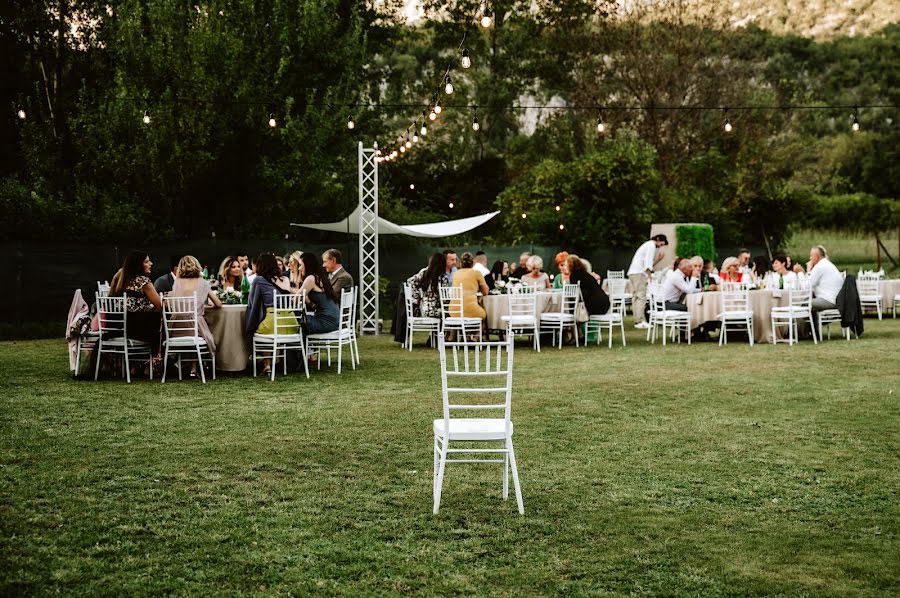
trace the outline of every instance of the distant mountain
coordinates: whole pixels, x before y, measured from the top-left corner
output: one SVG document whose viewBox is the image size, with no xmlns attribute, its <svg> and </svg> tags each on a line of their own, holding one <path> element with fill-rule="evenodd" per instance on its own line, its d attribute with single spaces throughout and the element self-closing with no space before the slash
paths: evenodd
<svg viewBox="0 0 900 598">
<path fill-rule="evenodd" d="M 863 36 L 875 33 L 890 24 L 900 22 L 900 0 L 707 0 L 700 3 L 705 10 L 719 16 L 733 27 L 740 27 L 754 24 L 762 28 L 779 33 L 793 33 L 807 37 L 824 38 L 839 36 Z"/>
</svg>

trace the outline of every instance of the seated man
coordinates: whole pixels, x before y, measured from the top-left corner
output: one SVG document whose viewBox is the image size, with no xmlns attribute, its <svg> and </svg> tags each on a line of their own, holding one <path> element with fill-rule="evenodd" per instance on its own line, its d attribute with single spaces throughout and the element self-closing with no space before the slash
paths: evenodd
<svg viewBox="0 0 900 598">
<path fill-rule="evenodd" d="M 351 274 L 344 269 L 342 265 L 342 255 L 340 251 L 336 249 L 329 249 L 324 252 L 322 257 L 324 270 L 328 273 L 329 280 L 339 300 L 343 290 L 350 290 L 354 285 L 354 280 Z"/>
<path fill-rule="evenodd" d="M 836 308 L 836 299 L 843 285 L 843 277 L 834 264 L 828 259 L 825 247 L 818 245 L 810 249 L 809 284 L 814 296 L 811 304 L 813 312 Z"/>
<path fill-rule="evenodd" d="M 699 290 L 714 291 L 718 291 L 718 283 L 711 273 L 705 269 L 705 260 L 700 256 L 695 256 L 690 259 L 693 269 L 693 275 L 698 276 L 697 283 Z"/>
<path fill-rule="evenodd" d="M 685 295 L 702 291 L 698 284 L 700 270 L 703 266 L 695 267 L 689 259 L 682 258 L 675 269 L 668 273 L 663 284 L 662 291 L 665 302 L 665 309 L 670 310 L 687 311 L 687 306 L 682 302 Z"/>
</svg>

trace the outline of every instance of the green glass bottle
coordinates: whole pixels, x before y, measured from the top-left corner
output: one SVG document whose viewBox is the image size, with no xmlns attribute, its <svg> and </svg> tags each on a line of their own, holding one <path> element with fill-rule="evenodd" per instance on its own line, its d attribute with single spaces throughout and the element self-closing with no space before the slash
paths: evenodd
<svg viewBox="0 0 900 598">
<path fill-rule="evenodd" d="M 202 275 L 203 279 L 208 280 L 209 278 L 209 274 L 207 266 L 204 266 L 202 273 Z"/>
<path fill-rule="evenodd" d="M 784 280 L 783 276 L 779 274 L 779 289 L 783 290 L 784 288 Z"/>
<path fill-rule="evenodd" d="M 248 277 L 245 275 L 242 276 L 241 291 L 241 304 L 247 304 L 248 302 L 250 290 L 250 283 Z"/>
</svg>

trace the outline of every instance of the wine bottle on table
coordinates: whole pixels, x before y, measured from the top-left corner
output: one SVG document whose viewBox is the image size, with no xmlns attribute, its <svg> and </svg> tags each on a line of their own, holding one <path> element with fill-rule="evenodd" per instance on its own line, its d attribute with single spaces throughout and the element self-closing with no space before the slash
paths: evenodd
<svg viewBox="0 0 900 598">
<path fill-rule="evenodd" d="M 242 275 L 241 292 L 241 303 L 246 304 L 248 303 L 250 288 L 250 283 L 248 278 L 245 274 L 243 277 Z"/>
<path fill-rule="evenodd" d="M 208 267 L 206 266 L 203 267 L 202 275 L 203 279 L 208 280 L 209 278 L 209 274 Z"/>
</svg>

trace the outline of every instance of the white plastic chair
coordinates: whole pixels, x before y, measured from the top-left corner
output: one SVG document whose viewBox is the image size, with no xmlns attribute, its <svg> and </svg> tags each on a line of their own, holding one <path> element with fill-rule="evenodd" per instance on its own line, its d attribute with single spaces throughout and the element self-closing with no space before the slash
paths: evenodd
<svg viewBox="0 0 900 598">
<path fill-rule="evenodd" d="M 182 380 L 182 355 L 190 355 L 192 361 L 195 356 L 198 363 L 202 382 L 206 384 L 206 377 L 203 367 L 203 356 L 208 355 L 210 360 L 213 379 L 215 379 L 215 356 L 210 350 L 206 341 L 199 333 L 196 296 L 177 297 L 167 296 L 163 298 L 163 324 L 165 336 L 164 344 L 162 384 L 166 381 L 167 369 L 169 356 L 173 354 L 178 355 L 178 364 L 179 380 Z"/>
<path fill-rule="evenodd" d="M 352 355 L 355 359 L 356 365 L 360 365 L 360 361 L 357 334 L 357 311 L 359 303 L 358 300 L 358 286 L 354 286 L 343 290 L 341 294 L 349 294 L 352 298 L 352 310 L 350 318 L 351 325 L 350 328 L 350 334 L 352 338 L 352 346 L 353 350 Z"/>
<path fill-rule="evenodd" d="M 503 463 L 502 494 L 504 501 L 508 498 L 508 476 L 511 469 L 519 514 L 525 514 L 512 440 L 513 426 L 511 419 L 512 378 L 514 345 L 512 335 L 502 342 L 446 343 L 442 333 L 438 341 L 441 367 L 443 418 L 433 420 L 434 444 L 433 513 L 438 514 L 446 467 L 450 463 Z M 502 417 L 486 418 L 464 418 L 451 416 L 460 411 L 502 411 Z M 490 448 L 449 448 L 458 441 L 469 445 L 482 442 L 501 445 Z M 448 454 L 469 457 L 449 459 Z M 486 455 L 503 455 L 499 458 L 482 458 Z"/>
<path fill-rule="evenodd" d="M 123 355 L 124 371 L 124 376 L 130 384 L 130 360 L 134 357 L 145 356 L 152 361 L 152 346 L 146 342 L 129 339 L 127 335 L 127 324 L 128 314 L 126 308 L 125 297 L 98 297 L 99 329 L 100 337 L 97 343 L 97 359 L 95 369 L 95 381 L 98 377 L 100 362 L 103 354 Z M 153 368 L 151 363 L 150 372 L 150 379 L 153 379 Z"/>
<path fill-rule="evenodd" d="M 564 284 L 560 298 L 560 311 L 542 313 L 540 317 L 540 332 L 551 332 L 553 336 L 552 344 L 557 344 L 558 337 L 558 349 L 562 349 L 563 333 L 566 328 L 571 328 L 575 336 L 576 346 L 580 346 L 577 332 L 576 311 L 580 295 L 580 287 L 576 284 Z"/>
<path fill-rule="evenodd" d="M 531 334 L 533 339 L 533 348 L 540 353 L 540 340 L 536 301 L 536 287 L 530 286 L 521 286 L 507 294 L 508 306 L 508 315 L 501 316 L 501 320 L 507 323 L 507 335 L 511 337 L 515 334 Z"/>
<path fill-rule="evenodd" d="M 428 332 L 433 342 L 433 346 L 436 346 L 436 335 L 440 332 L 441 322 L 440 318 L 421 316 L 414 316 L 415 305 L 413 299 L 413 290 L 409 282 L 403 284 L 404 299 L 407 317 L 406 318 L 407 323 L 405 341 L 403 346 L 412 352 L 413 336 L 415 331 Z"/>
<path fill-rule="evenodd" d="M 893 302 L 893 318 L 895 318 L 896 320 L 897 314 L 897 307 L 899 303 L 900 305 L 900 294 L 896 294 L 894 297 Z"/>
<path fill-rule="evenodd" d="M 278 356 L 282 357 L 283 373 L 287 376 L 287 350 L 293 350 L 300 351 L 300 357 L 302 361 L 306 377 L 310 378 L 307 361 L 307 353 L 300 321 L 305 309 L 306 290 L 302 290 L 297 294 L 276 294 L 274 298 L 274 330 L 272 334 L 254 333 L 252 341 L 253 376 L 257 377 L 257 360 L 271 357 L 273 361 L 270 368 L 270 381 L 274 381 Z"/>
<path fill-rule="evenodd" d="M 327 352 L 328 367 L 331 367 L 331 349 L 337 349 L 337 371 L 339 375 L 342 370 L 342 364 L 343 346 L 348 346 L 352 368 L 355 370 L 357 363 L 357 357 L 355 353 L 355 339 L 353 331 L 353 318 L 355 311 L 355 293 L 345 291 L 341 293 L 340 306 L 340 318 L 339 329 L 331 332 L 311 334 L 307 335 L 307 348 L 310 353 L 315 352 L 319 355 L 316 369 L 321 369 L 322 358 L 321 353 L 323 349 Z"/>
<path fill-rule="evenodd" d="M 812 296 L 811 292 L 808 288 L 804 290 L 789 289 L 789 305 L 782 307 L 773 307 L 771 311 L 772 343 L 785 342 L 791 345 L 799 341 L 799 321 L 808 319 L 812 333 L 814 344 L 817 344 L 814 322 L 812 316 L 811 304 Z M 787 338 L 779 339 L 776 333 L 778 328 L 785 325 L 789 328 Z"/>
<path fill-rule="evenodd" d="M 749 306 L 749 291 L 745 288 L 735 287 L 727 285 L 725 290 L 721 292 L 722 304 L 722 310 L 717 317 L 721 323 L 719 339 L 719 345 L 727 344 L 727 333 L 730 324 L 732 331 L 746 329 L 750 346 L 754 345 L 753 326 L 753 313 Z M 744 283 L 734 283 L 740 286 Z"/>
<path fill-rule="evenodd" d="M 613 328 L 617 326 L 621 328 L 622 346 L 626 346 L 624 323 L 624 316 L 622 312 L 617 309 L 612 305 L 606 314 L 590 315 L 588 319 L 584 324 L 585 346 L 588 347 L 588 340 L 590 332 L 596 332 L 596 344 L 599 345 L 602 340 L 602 330 L 606 328 L 608 336 L 608 348 L 612 349 L 613 337 Z"/>
<path fill-rule="evenodd" d="M 607 270 L 607 278 L 610 282 L 615 279 L 620 279 L 625 280 L 625 270 Z"/>
<path fill-rule="evenodd" d="M 877 312 L 879 320 L 882 320 L 883 304 L 882 297 L 879 288 L 879 279 L 872 275 L 862 276 L 856 280 L 860 304 L 863 311 L 867 308 L 874 308 Z"/>
<path fill-rule="evenodd" d="M 97 297 L 104 297 L 108 296 L 110 288 L 110 283 L 107 281 L 101 282 L 97 280 Z"/>
<path fill-rule="evenodd" d="M 667 337 L 671 335 L 672 339 L 681 342 L 681 331 L 686 335 L 689 346 L 691 344 L 690 325 L 690 314 L 686 311 L 666 309 L 661 285 L 648 286 L 648 299 L 650 306 L 649 328 L 647 332 L 649 342 L 654 345 L 657 335 L 657 327 L 662 327 L 662 345 L 666 345 Z"/>
<path fill-rule="evenodd" d="M 616 311 L 620 313 L 624 319 L 626 313 L 626 304 L 631 302 L 632 294 L 625 291 L 628 281 L 623 278 L 608 278 L 609 295 L 612 311 Z"/>
<path fill-rule="evenodd" d="M 823 330 L 823 326 L 829 340 L 831 340 L 830 331 L 830 324 L 836 322 L 841 328 L 842 334 L 849 342 L 850 338 L 850 329 L 841 326 L 841 321 L 842 317 L 838 309 L 827 309 L 818 312 L 816 316 L 818 320 L 818 338 L 824 341 Z"/>
<path fill-rule="evenodd" d="M 460 339 L 465 340 L 468 333 L 481 342 L 482 338 L 482 319 L 475 317 L 463 317 L 463 287 L 452 287 L 440 286 L 439 290 L 443 317 L 442 328 L 443 332 L 456 331 L 460 334 Z"/>
</svg>

